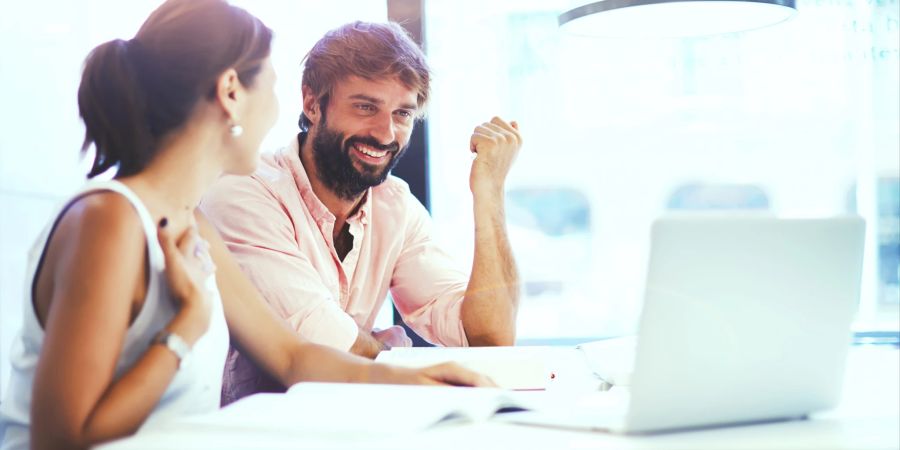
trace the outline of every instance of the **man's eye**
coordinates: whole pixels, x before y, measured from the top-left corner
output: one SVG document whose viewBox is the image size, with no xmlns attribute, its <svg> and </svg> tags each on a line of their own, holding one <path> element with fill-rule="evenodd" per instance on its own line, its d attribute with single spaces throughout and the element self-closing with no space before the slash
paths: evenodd
<svg viewBox="0 0 900 450">
<path fill-rule="evenodd" d="M 400 110 L 402 111 L 398 111 L 397 114 L 406 119 L 412 117 L 412 112 L 405 110 Z"/>
<path fill-rule="evenodd" d="M 368 104 L 357 104 L 356 107 L 357 109 L 370 112 L 370 111 L 374 111 L 375 109 L 374 105 Z"/>
</svg>

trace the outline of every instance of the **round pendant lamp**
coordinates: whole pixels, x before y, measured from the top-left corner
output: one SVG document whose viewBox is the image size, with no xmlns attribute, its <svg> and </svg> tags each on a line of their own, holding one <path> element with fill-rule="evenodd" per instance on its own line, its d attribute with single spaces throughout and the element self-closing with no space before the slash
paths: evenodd
<svg viewBox="0 0 900 450">
<path fill-rule="evenodd" d="M 699 37 L 748 31 L 770 26 L 786 21 L 796 13 L 795 0 L 601 0 L 576 7 L 559 15 L 558 22 L 561 29 L 575 35 L 605 37 Z"/>
</svg>

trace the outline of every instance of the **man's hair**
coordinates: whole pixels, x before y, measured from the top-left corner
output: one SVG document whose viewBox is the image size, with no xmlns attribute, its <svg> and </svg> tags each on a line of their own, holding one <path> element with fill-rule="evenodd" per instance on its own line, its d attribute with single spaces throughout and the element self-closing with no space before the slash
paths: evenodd
<svg viewBox="0 0 900 450">
<path fill-rule="evenodd" d="M 418 116 L 422 117 L 430 92 L 430 82 L 431 74 L 422 51 L 401 26 L 393 22 L 375 23 L 356 21 L 327 32 L 313 47 L 303 60 L 302 86 L 309 88 L 324 112 L 336 84 L 352 75 L 369 80 L 380 80 L 396 78 L 408 88 L 417 91 Z M 301 112 L 299 124 L 301 130 L 308 131 L 312 122 Z"/>
</svg>

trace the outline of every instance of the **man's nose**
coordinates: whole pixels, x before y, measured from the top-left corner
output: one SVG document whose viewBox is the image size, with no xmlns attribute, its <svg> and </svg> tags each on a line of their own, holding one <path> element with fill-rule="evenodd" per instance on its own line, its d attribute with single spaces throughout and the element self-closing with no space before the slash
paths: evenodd
<svg viewBox="0 0 900 450">
<path fill-rule="evenodd" d="M 370 131 L 371 136 L 377 140 L 382 145 L 388 145 L 394 143 L 396 140 L 396 136 L 395 125 L 391 114 L 380 114 L 374 118 L 374 122 Z"/>
</svg>

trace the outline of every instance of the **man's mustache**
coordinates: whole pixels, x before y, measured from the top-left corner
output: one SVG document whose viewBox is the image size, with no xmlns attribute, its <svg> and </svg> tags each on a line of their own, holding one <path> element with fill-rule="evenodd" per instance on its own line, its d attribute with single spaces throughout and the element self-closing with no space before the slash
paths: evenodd
<svg viewBox="0 0 900 450">
<path fill-rule="evenodd" d="M 345 141 L 348 149 L 353 146 L 359 144 L 371 147 L 378 150 L 391 152 L 396 154 L 399 150 L 399 144 L 395 141 L 389 144 L 383 145 L 373 138 L 369 137 L 352 137 Z"/>
</svg>

